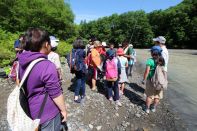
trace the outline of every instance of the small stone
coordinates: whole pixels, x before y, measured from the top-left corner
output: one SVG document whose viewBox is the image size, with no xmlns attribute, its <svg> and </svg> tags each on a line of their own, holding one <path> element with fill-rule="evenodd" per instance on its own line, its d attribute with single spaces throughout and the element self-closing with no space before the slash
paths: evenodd
<svg viewBox="0 0 197 131">
<path fill-rule="evenodd" d="M 119 117 L 119 114 L 117 113 L 114 114 L 118 117 Z"/>
<path fill-rule="evenodd" d="M 87 100 L 91 99 L 90 98 L 90 96 L 86 96 Z"/>
<path fill-rule="evenodd" d="M 134 115 L 137 117 L 140 118 L 142 116 L 138 113 Z"/>
<path fill-rule="evenodd" d="M 89 124 L 89 128 L 92 129 L 93 129 L 93 125 Z"/>
<path fill-rule="evenodd" d="M 119 109 L 118 106 L 115 106 L 115 110 L 118 110 Z"/>
<path fill-rule="evenodd" d="M 101 130 L 102 126 L 98 126 L 96 127 L 97 131 Z"/>
</svg>

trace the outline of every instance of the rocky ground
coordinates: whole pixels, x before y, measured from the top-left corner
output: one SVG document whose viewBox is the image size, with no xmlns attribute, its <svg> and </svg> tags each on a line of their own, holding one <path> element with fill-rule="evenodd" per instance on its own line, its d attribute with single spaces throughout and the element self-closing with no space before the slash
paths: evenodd
<svg viewBox="0 0 197 131">
<path fill-rule="evenodd" d="M 168 103 L 168 99 L 162 100 L 156 112 L 157 113 L 153 113 L 147 114 L 143 111 L 145 105 L 143 91 L 144 93 L 144 85 L 141 85 L 140 82 L 142 76 L 135 69 L 132 77 L 127 85 L 125 89 L 125 93 L 120 100 L 123 106 L 121 107 L 116 107 L 114 103 L 110 103 L 105 96 L 105 89 L 102 84 L 103 83 L 98 84 L 98 92 L 92 92 L 87 84 L 86 89 L 86 97 L 81 104 L 74 103 L 73 101 L 74 91 L 73 93 L 74 83 L 74 75 L 70 74 L 67 66 L 63 65 L 64 75 L 63 88 L 66 102 L 68 109 L 68 125 L 69 131 L 131 131 L 184 131 L 188 129 L 185 127 L 184 123 L 176 113 L 171 111 Z M 6 120 L 6 104 L 8 95 L 14 87 L 13 84 L 4 79 L 0 79 L 0 125 L 0 131 L 8 131 L 8 126 Z"/>
</svg>

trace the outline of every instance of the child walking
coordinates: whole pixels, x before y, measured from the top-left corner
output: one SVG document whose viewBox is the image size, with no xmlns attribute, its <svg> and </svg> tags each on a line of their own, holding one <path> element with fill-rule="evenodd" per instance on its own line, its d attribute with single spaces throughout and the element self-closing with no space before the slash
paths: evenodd
<svg viewBox="0 0 197 131">
<path fill-rule="evenodd" d="M 115 52 L 112 50 L 108 50 L 106 53 L 107 59 L 104 65 L 104 66 L 106 81 L 107 90 L 108 98 L 111 102 L 112 102 L 114 98 L 114 100 L 117 106 L 122 106 L 122 105 L 119 100 L 119 93 L 118 82 L 119 76 L 121 73 L 121 65 L 119 61 L 115 56 Z M 114 91 L 112 93 L 112 89 Z M 113 93 L 114 92 L 114 95 L 113 97 Z"/>
<path fill-rule="evenodd" d="M 126 72 L 126 67 L 128 67 L 128 60 L 125 56 L 124 58 L 124 50 L 121 48 L 120 47 L 117 51 L 118 59 L 120 61 L 121 65 L 121 72 L 119 81 L 119 85 L 120 95 L 123 95 L 124 94 L 125 82 L 129 81 L 128 80 Z"/>
<path fill-rule="evenodd" d="M 150 111 L 155 112 L 156 110 L 156 108 L 161 98 L 162 99 L 163 97 L 163 90 L 156 90 L 156 88 L 154 88 L 153 83 L 152 84 L 151 79 L 154 75 L 156 67 L 158 64 L 162 66 L 165 65 L 164 59 L 163 61 L 161 55 L 162 49 L 158 46 L 153 46 L 151 49 L 151 54 L 152 58 L 147 59 L 146 64 L 146 69 L 144 73 L 144 77 L 142 82 L 143 84 L 146 79 L 146 86 L 145 93 L 147 97 L 146 100 L 146 113 L 149 113 Z M 151 109 L 150 110 L 150 106 L 153 102 L 153 105 Z"/>
</svg>

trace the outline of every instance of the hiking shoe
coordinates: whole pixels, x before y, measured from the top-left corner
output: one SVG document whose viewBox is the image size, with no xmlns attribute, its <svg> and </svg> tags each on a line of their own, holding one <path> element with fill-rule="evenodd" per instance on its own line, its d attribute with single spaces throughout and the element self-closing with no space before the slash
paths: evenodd
<svg viewBox="0 0 197 131">
<path fill-rule="evenodd" d="M 121 107 L 122 105 L 117 99 L 116 104 L 116 105 Z"/>
<path fill-rule="evenodd" d="M 148 109 L 145 109 L 145 111 L 148 115 L 150 113 L 150 109 L 146 108 Z"/>
<path fill-rule="evenodd" d="M 81 103 L 81 99 L 79 97 L 76 101 L 75 99 L 74 102 L 79 103 Z"/>
</svg>

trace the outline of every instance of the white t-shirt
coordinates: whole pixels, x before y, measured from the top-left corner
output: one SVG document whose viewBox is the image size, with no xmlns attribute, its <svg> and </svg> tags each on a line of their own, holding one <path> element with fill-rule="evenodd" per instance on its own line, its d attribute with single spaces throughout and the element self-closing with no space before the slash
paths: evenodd
<svg viewBox="0 0 197 131">
<path fill-rule="evenodd" d="M 59 55 L 58 54 L 54 52 L 50 52 L 48 55 L 48 60 L 49 60 L 55 64 L 56 68 L 57 69 L 61 69 L 61 65 Z"/>
<path fill-rule="evenodd" d="M 162 49 L 162 55 L 165 61 L 165 65 L 164 69 L 167 73 L 167 69 L 169 58 L 169 54 L 167 49 L 165 45 L 161 47 Z"/>
</svg>

